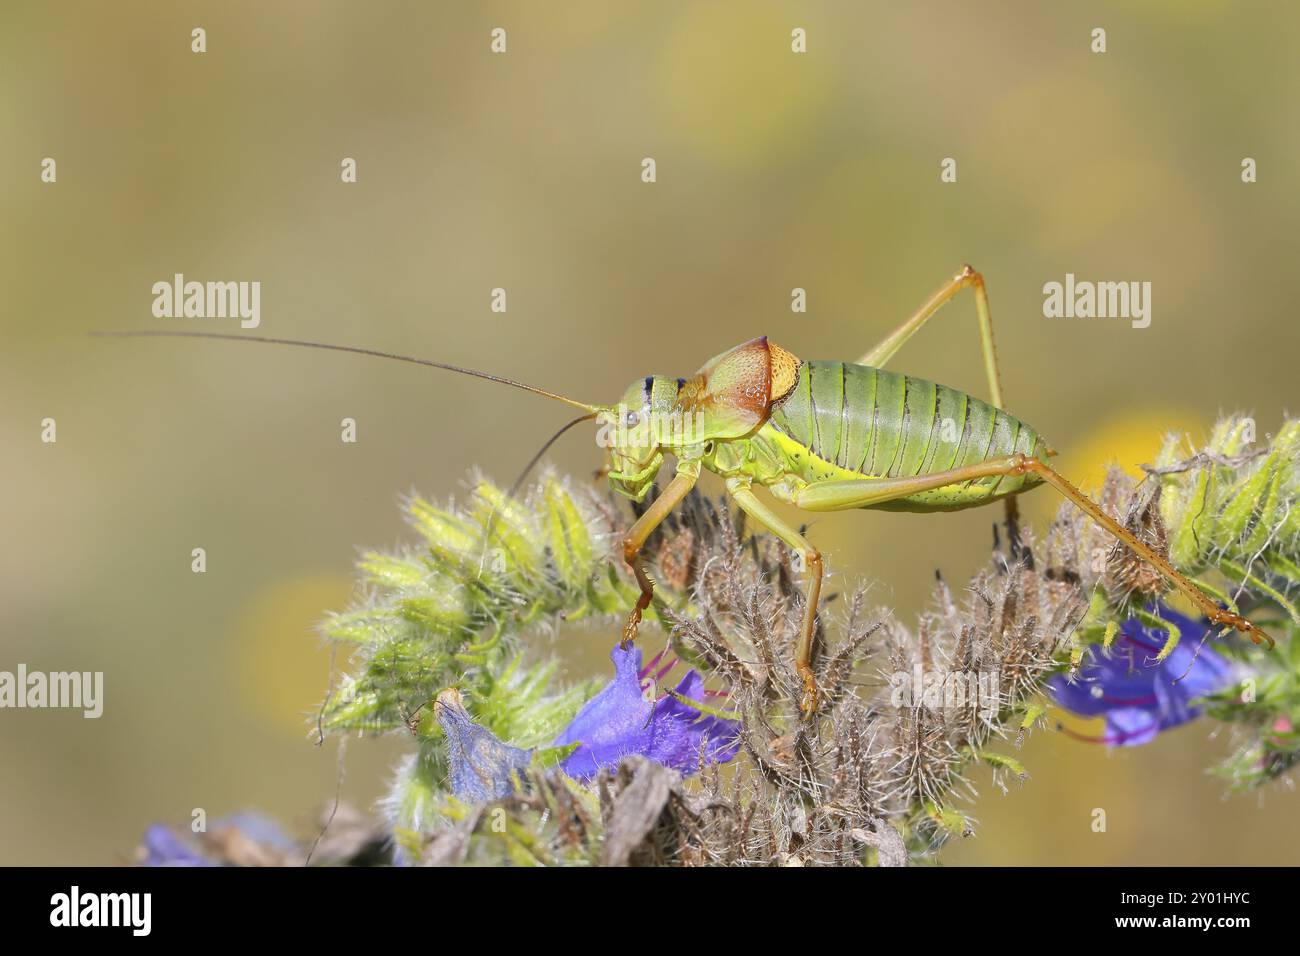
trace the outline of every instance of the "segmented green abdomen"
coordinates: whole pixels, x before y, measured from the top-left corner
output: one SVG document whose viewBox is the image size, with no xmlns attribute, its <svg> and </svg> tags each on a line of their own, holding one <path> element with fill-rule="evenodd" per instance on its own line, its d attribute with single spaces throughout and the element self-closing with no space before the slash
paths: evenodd
<svg viewBox="0 0 1300 956">
<path fill-rule="evenodd" d="M 775 407 L 769 424 L 812 453 L 791 464 L 804 481 L 833 480 L 859 475 L 867 477 L 908 477 L 931 474 L 1018 452 L 1041 459 L 1048 451 L 1034 429 L 1002 410 L 958 390 L 910 375 L 842 362 L 807 361 L 801 365 L 795 390 Z M 970 506 L 1014 492 L 1037 481 L 1031 476 L 983 478 L 960 487 L 919 493 L 879 507 L 900 510 L 946 510 Z"/>
</svg>

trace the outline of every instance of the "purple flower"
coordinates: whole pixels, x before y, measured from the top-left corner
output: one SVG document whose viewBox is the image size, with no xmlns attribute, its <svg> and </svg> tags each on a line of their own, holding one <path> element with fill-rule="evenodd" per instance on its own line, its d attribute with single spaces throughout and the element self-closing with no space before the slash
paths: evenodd
<svg viewBox="0 0 1300 956">
<path fill-rule="evenodd" d="M 465 709 L 459 691 L 449 689 L 439 694 L 436 703 L 436 715 L 447 742 L 450 785 L 453 795 L 467 803 L 484 803 L 506 797 L 514 791 L 514 772 L 525 770 L 531 759 L 531 752 L 505 744 L 485 728 L 475 723 Z"/>
<path fill-rule="evenodd" d="M 261 866 L 281 865 L 297 852 L 296 843 L 275 821 L 257 812 L 240 812 L 223 817 L 213 822 L 209 830 L 200 834 L 189 833 L 183 828 L 154 824 L 147 829 L 136 853 L 137 861 L 141 866 L 156 867 Z"/>
<path fill-rule="evenodd" d="M 146 830 L 136 854 L 139 865 L 149 867 L 205 867 L 218 865 L 209 860 L 179 836 L 171 827 L 160 824 L 153 824 Z"/>
<path fill-rule="evenodd" d="M 653 694 L 658 682 L 674 668 L 674 661 L 660 667 L 661 654 L 642 669 L 640 650 L 615 648 L 611 655 L 616 671 L 615 679 L 586 703 L 550 748 L 578 745 L 559 765 L 571 777 L 587 781 L 604 767 L 616 765 L 623 756 L 639 754 L 686 774 L 694 772 L 702 762 L 727 762 L 738 752 L 738 722 L 703 712 L 689 701 L 703 707 L 707 696 L 701 675 L 689 670 L 671 693 Z M 507 745 L 469 716 L 457 691 L 449 689 L 438 696 L 435 712 L 447 743 L 450 789 L 457 798 L 473 804 L 500 799 L 514 792 L 518 772 L 527 768 L 535 752 Z"/>
<path fill-rule="evenodd" d="M 616 765 L 623 756 L 639 754 L 686 774 L 694 772 L 700 763 L 727 762 L 739 751 L 738 722 L 702 712 L 684 701 L 694 701 L 702 706 L 707 695 L 700 675 L 692 669 L 678 682 L 673 694 L 655 695 L 656 683 L 672 669 L 674 661 L 659 668 L 661 653 L 643 669 L 639 649 L 615 647 L 611 654 L 616 678 L 586 704 L 552 746 L 581 745 L 560 764 L 570 776 L 586 781 L 604 767 Z"/>
<path fill-rule="evenodd" d="M 1080 716 L 1105 718 L 1105 732 L 1100 738 L 1082 738 L 1114 746 L 1136 746 L 1150 742 L 1161 732 L 1186 723 L 1199 715 L 1200 709 L 1192 701 L 1213 694 L 1236 679 L 1236 669 L 1231 662 L 1201 642 L 1211 628 L 1205 620 L 1191 620 L 1163 607 L 1158 609 L 1159 616 L 1175 625 L 1182 633 L 1181 641 L 1168 658 L 1158 663 L 1155 658 L 1166 642 L 1166 630 L 1156 627 L 1144 627 L 1139 620 L 1126 620 L 1108 654 L 1095 646 L 1088 648 L 1079 671 L 1073 680 L 1056 674 L 1047 685 L 1056 704 Z"/>
</svg>

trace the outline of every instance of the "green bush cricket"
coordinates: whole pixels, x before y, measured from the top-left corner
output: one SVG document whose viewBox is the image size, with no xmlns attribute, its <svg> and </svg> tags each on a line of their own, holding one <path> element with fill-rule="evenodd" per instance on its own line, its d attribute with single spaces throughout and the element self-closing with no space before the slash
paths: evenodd
<svg viewBox="0 0 1300 956">
<path fill-rule="evenodd" d="M 1050 484 L 1183 593 L 1213 624 L 1240 631 L 1257 644 L 1274 641 L 1246 618 L 1225 609 L 1046 463 L 1055 453 L 1029 425 L 1005 412 L 986 289 L 981 275 L 967 265 L 858 362 L 804 361 L 762 336 L 715 356 L 689 379 L 650 375 L 633 383 L 615 405 L 590 404 L 488 373 L 439 362 L 361 348 L 230 333 L 149 330 L 102 334 L 213 338 L 354 352 L 434 367 L 506 384 L 568 404 L 585 412 L 573 422 L 596 421 L 609 454 L 605 474 L 616 492 L 643 502 L 669 454 L 676 460 L 674 477 L 623 537 L 623 554 L 641 589 L 623 631 L 622 643 L 632 642 L 654 591 L 640 552 L 653 531 L 693 488 L 704 470 L 721 476 L 729 495 L 747 516 L 802 556 L 807 580 L 803 620 L 794 660 L 804 685 L 801 709 L 808 716 L 817 710 L 817 685 L 811 663 L 823 569 L 821 553 L 754 493 L 759 486 L 778 499 L 810 512 L 874 509 L 905 511 L 953 511 L 1006 499 L 1009 520 L 1014 521 L 1014 496 L 1043 483 Z M 891 357 L 946 303 L 966 287 L 973 292 L 990 402 L 952 388 L 884 369 Z"/>
</svg>

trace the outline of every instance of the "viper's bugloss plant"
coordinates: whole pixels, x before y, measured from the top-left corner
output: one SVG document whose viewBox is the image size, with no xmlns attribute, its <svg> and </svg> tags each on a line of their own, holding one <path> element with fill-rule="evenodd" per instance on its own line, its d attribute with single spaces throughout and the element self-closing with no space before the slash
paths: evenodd
<svg viewBox="0 0 1300 956">
<path fill-rule="evenodd" d="M 1120 745 L 1204 716 L 1235 725 L 1235 751 L 1219 769 L 1235 789 L 1257 786 L 1289 772 L 1300 753 L 1300 640 L 1300 421 L 1288 420 L 1271 440 L 1252 444 L 1250 419 L 1220 421 L 1205 447 L 1193 449 L 1172 438 L 1140 482 L 1112 470 L 1100 495 L 1102 507 L 1224 604 L 1247 613 L 1280 640 L 1272 653 L 1182 616 L 1161 577 L 1068 504 L 1044 535 L 1024 530 L 1014 557 L 1000 550 L 958 595 L 939 582 L 929 609 L 912 628 L 867 605 L 864 590 L 827 591 L 819 617 L 818 712 L 806 719 L 790 652 L 802 615 L 798 569 L 785 545 L 764 534 L 751 534 L 728 507 L 693 493 L 650 540 L 647 553 L 659 589 L 646 619 L 664 624 L 676 655 L 695 671 L 671 690 L 652 684 L 637 651 L 615 652 L 616 679 L 599 692 L 595 681 L 562 681 L 549 638 L 562 623 L 589 618 L 614 641 L 637 591 L 615 545 L 635 515 L 593 489 L 548 476 L 518 500 L 480 479 L 464 502 L 441 508 L 412 497 L 405 511 L 420 540 L 404 552 L 368 552 L 361 561 L 363 598 L 324 625 L 328 637 L 357 648 L 352 672 L 329 692 L 318 721 L 323 732 L 399 733 L 412 740 L 383 807 L 403 863 L 882 864 L 929 860 L 946 838 L 974 830 L 967 812 L 977 766 L 987 766 L 998 787 L 1028 774 L 1011 752 L 1054 703 L 1109 719 L 1108 741 Z M 641 646 L 660 640 L 646 627 Z"/>
<path fill-rule="evenodd" d="M 398 553 L 367 552 L 359 563 L 366 595 L 356 608 L 330 618 L 323 627 L 327 637 L 359 647 L 362 664 L 333 690 L 321 709 L 320 725 L 325 733 L 353 730 L 371 733 L 410 730 L 417 748 L 400 766 L 385 807 L 398 843 L 411 850 L 442 817 L 439 808 L 448 772 L 446 739 L 431 705 L 441 691 L 454 687 L 467 699 L 475 721 L 495 736 L 521 748 L 539 747 L 555 737 L 590 694 L 589 685 L 577 684 L 560 691 L 553 688 L 555 664 L 536 654 L 525 664 L 519 635 L 528 628 L 535 639 L 559 620 L 618 614 L 635 594 L 608 563 L 608 522 L 591 503 L 575 497 L 564 483 L 548 478 L 522 501 L 512 500 L 492 484 L 480 480 L 465 505 L 441 509 L 416 496 L 406 502 L 407 519 L 423 538 L 422 546 Z"/>
</svg>

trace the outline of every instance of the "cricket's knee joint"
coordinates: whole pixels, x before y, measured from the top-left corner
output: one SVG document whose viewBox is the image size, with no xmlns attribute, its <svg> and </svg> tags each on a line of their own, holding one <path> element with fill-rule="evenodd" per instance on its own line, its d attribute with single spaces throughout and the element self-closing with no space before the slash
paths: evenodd
<svg viewBox="0 0 1300 956">
<path fill-rule="evenodd" d="M 815 549 L 811 548 L 804 551 L 803 555 L 806 566 L 811 573 L 819 575 L 823 572 L 823 559 L 821 553 Z"/>
<path fill-rule="evenodd" d="M 983 276 L 973 267 L 968 263 L 963 265 L 962 269 L 958 275 L 958 278 L 969 284 L 983 284 Z"/>
<path fill-rule="evenodd" d="M 634 567 L 640 551 L 640 547 L 634 538 L 629 536 L 624 538 L 622 543 L 624 559 L 627 564 Z"/>
</svg>

